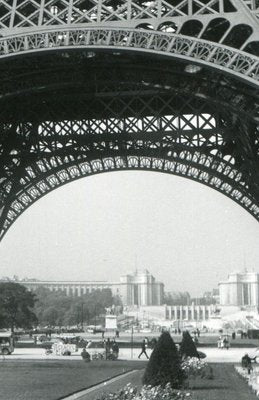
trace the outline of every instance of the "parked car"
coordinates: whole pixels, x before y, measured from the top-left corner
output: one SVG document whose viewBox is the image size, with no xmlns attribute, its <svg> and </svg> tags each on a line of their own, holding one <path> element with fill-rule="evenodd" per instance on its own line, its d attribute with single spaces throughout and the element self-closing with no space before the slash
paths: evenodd
<svg viewBox="0 0 259 400">
<path fill-rule="evenodd" d="M 38 337 L 37 335 L 37 340 L 42 343 L 47 341 L 50 339 L 45 335 L 39 335 Z"/>
<path fill-rule="evenodd" d="M 12 333 L 10 332 L 1 332 L 0 335 L 0 351 L 2 355 L 7 355 L 11 354 L 14 350 L 14 338 Z"/>
</svg>

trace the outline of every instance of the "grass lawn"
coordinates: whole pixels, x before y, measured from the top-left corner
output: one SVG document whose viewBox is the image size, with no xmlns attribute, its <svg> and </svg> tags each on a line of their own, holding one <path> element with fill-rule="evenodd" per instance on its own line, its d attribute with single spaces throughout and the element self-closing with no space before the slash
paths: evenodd
<svg viewBox="0 0 259 400">
<path fill-rule="evenodd" d="M 56 400 L 73 393 L 91 386 L 127 371 L 144 367 L 144 363 L 129 361 L 99 361 L 88 363 L 81 361 L 65 360 L 67 361 L 20 361 L 4 361 L 0 362 L 0 400 Z"/>
<path fill-rule="evenodd" d="M 233 365 L 229 363 L 223 363 L 219 364 L 211 364 L 214 372 L 214 379 L 210 380 L 202 379 L 198 378 L 194 380 L 190 380 L 193 385 L 190 391 L 192 394 L 192 399 L 195 400 L 254 400 L 258 399 L 252 392 L 245 381 L 239 376 L 235 370 Z"/>
<path fill-rule="evenodd" d="M 191 387 L 185 391 L 190 392 L 192 395 L 191 400 L 256 400 L 257 398 L 252 392 L 245 381 L 237 374 L 232 364 L 228 363 L 220 364 L 211 364 L 214 372 L 214 379 L 212 380 L 198 378 L 194 380 L 190 380 Z M 104 389 L 97 390 L 95 393 L 88 394 L 81 400 L 95 400 L 100 399 L 102 393 L 117 392 L 121 387 L 126 385 L 127 382 L 123 382 L 123 378 L 121 381 Z M 133 375 L 130 380 L 133 386 L 139 386 L 141 379 L 142 371 Z"/>
<path fill-rule="evenodd" d="M 146 362 L 128 361 L 102 361 L 92 362 L 88 364 L 81 361 L 65 360 L 67 361 L 5 361 L 0 363 L 0 400 L 58 400 L 68 395 L 107 380 L 112 377 L 127 371 L 134 369 L 143 369 L 129 377 L 122 378 L 114 383 L 105 385 L 96 391 L 86 395 L 85 400 L 94 400 L 101 397 L 102 392 L 117 392 L 129 382 L 134 386 L 140 387 L 141 383 L 141 378 Z M 214 380 L 199 379 L 191 380 L 191 387 L 188 391 L 192 392 L 192 400 L 257 400 L 256 396 L 252 393 L 245 381 L 241 379 L 234 369 L 233 365 L 229 363 L 224 363 L 220 364 L 211 364 L 214 372 Z"/>
</svg>

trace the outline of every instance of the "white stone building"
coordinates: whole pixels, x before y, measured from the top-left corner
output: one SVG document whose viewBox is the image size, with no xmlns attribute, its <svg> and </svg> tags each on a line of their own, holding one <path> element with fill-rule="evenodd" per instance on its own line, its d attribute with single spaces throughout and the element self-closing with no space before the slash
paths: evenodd
<svg viewBox="0 0 259 400">
<path fill-rule="evenodd" d="M 259 273 L 255 272 L 245 272 L 241 273 L 233 273 L 229 274 L 227 281 L 219 282 L 219 289 L 220 305 L 225 306 L 235 306 L 252 308 L 258 307 L 259 303 Z"/>
<path fill-rule="evenodd" d="M 141 271 L 137 271 L 133 274 L 128 274 L 120 277 L 120 282 L 94 281 L 53 281 L 27 280 L 16 280 L 16 282 L 25 286 L 28 290 L 33 291 L 40 287 L 48 288 L 51 291 L 64 291 L 67 296 L 81 296 L 85 294 L 93 292 L 95 290 L 111 289 L 113 296 L 119 295 L 124 306 L 144 306 L 161 305 L 163 301 L 164 289 L 164 284 L 156 281 L 154 277 L 146 269 Z"/>
</svg>

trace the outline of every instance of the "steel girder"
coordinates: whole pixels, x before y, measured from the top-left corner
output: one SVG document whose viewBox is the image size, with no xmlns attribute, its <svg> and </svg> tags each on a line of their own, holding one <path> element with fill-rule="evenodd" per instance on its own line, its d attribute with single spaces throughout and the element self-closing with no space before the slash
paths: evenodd
<svg viewBox="0 0 259 400">
<path fill-rule="evenodd" d="M 117 26 L 130 25 L 134 27 L 147 22 L 152 23 L 157 30 L 163 21 L 175 21 L 177 30 L 183 21 L 202 18 L 206 22 L 210 17 L 214 18 L 224 15 L 231 18 L 235 14 L 236 23 L 250 18 L 251 24 L 257 15 L 258 5 L 258 0 L 155 0 L 151 1 L 145 0 L 22 0 L 16 1 L 2 0 L 0 11 L 0 24 L 4 33 L 10 30 L 28 28 L 35 28 L 45 26 L 61 25 L 61 26 L 85 24 L 93 25 L 96 24 L 113 24 Z"/>
<path fill-rule="evenodd" d="M 250 83 L 257 85 L 259 81 L 259 57 L 253 55 L 249 55 L 245 52 L 220 44 L 176 34 L 145 31 L 147 30 L 110 28 L 77 28 L 56 29 L 18 34 L 6 37 L 0 39 L 0 59 L 4 60 L 11 56 L 37 54 L 41 52 L 62 50 L 61 51 L 78 49 L 95 51 L 96 50 L 126 51 L 127 52 L 132 51 L 152 54 L 156 56 L 181 58 L 184 61 L 226 72 Z"/>
<path fill-rule="evenodd" d="M 254 101 L 255 89 L 239 83 L 221 74 L 217 75 L 207 70 L 188 73 L 188 65 L 173 61 L 151 59 L 147 56 L 114 54 L 108 52 L 92 53 L 75 52 L 38 57 L 26 61 L 31 65 L 35 64 L 34 73 L 28 73 L 28 65 L 21 59 L 14 64 L 11 59 L 2 68 L 9 71 L 2 79 L 0 90 L 6 93 L 0 100 L 1 156 L 1 218 L 2 236 L 18 216 L 35 201 L 57 187 L 80 177 L 107 171 L 133 169 L 148 169 L 180 175 L 208 185 L 230 197 L 259 219 L 259 192 L 257 163 L 258 159 L 258 134 L 257 125 L 258 111 Z M 13 65 L 12 80 L 9 72 Z"/>
<path fill-rule="evenodd" d="M 19 215 L 38 199 L 58 187 L 75 179 L 105 171 L 142 169 L 170 173 L 189 178 L 214 188 L 234 200 L 259 220 L 259 108 L 258 93 L 259 71 L 259 54 L 258 3 L 253 0 L 158 0 L 150 2 L 138 0 L 23 0 L 12 2 L 5 0 L 0 3 L 0 240 Z"/>
</svg>

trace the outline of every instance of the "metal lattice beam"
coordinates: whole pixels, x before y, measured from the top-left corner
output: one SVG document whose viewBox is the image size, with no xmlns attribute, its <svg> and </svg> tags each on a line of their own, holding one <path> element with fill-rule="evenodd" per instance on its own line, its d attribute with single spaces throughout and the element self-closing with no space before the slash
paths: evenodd
<svg viewBox="0 0 259 400">
<path fill-rule="evenodd" d="M 2 84 L 8 94 L 2 101 L 0 119 L 6 122 L 1 125 L 2 137 L 1 191 L 3 235 L 20 214 L 36 200 L 57 187 L 75 179 L 96 173 L 121 169 L 147 169 L 175 174 L 199 181 L 225 194 L 237 202 L 259 219 L 258 195 L 259 187 L 255 183 L 258 177 L 256 167 L 258 147 L 257 112 L 251 100 L 253 93 L 252 88 L 245 96 L 222 76 L 213 82 L 216 88 L 204 86 L 207 80 L 203 74 L 194 77 L 190 74 L 179 72 L 182 66 L 178 65 L 164 73 L 160 80 L 157 76 L 157 64 L 147 69 L 142 60 L 133 72 L 128 60 L 123 64 L 124 57 L 113 56 L 117 68 L 101 68 L 98 60 L 113 60 L 110 54 L 83 58 L 80 74 L 76 74 L 79 88 L 75 88 L 75 77 L 71 62 L 67 59 L 67 71 L 62 60 L 62 70 L 66 71 L 64 76 L 60 75 L 60 82 L 55 87 L 56 92 L 37 92 L 37 86 L 43 83 L 44 67 L 30 82 L 30 74 L 23 78 L 23 91 L 13 81 L 3 80 Z M 10 116 L 10 101 L 16 112 Z M 60 73 L 57 66 L 57 75 L 52 76 L 54 81 Z M 201 87 L 208 90 L 202 96 Z M 226 105 L 227 89 L 229 94 L 229 100 Z M 21 77 L 21 68 L 17 68 L 18 72 Z M 82 83 L 87 91 L 82 91 Z M 90 82 L 96 82 L 92 88 Z M 78 54 L 77 65 L 80 59 Z"/>
<path fill-rule="evenodd" d="M 238 77 L 246 80 L 250 83 L 258 84 L 259 78 L 259 57 L 248 55 L 244 52 L 225 46 L 179 35 L 124 29 L 79 29 L 75 29 L 40 32 L 13 36 L 0 39 L 0 58 L 4 59 L 9 56 L 18 55 L 24 55 L 49 50 L 53 51 L 75 49 L 89 49 L 93 50 L 104 49 L 110 49 L 114 51 L 136 51 L 147 52 L 156 55 L 181 58 L 185 61 L 194 62 L 200 65 L 222 70 Z"/>
<path fill-rule="evenodd" d="M 234 200 L 259 220 L 259 100 L 258 96 L 259 76 L 259 44 L 258 3 L 252 0 L 157 0 L 152 2 L 137 0 L 25 0 L 11 2 L 2 0 L 0 7 L 0 240 L 23 211 L 40 198 L 56 188 L 75 179 L 104 171 L 142 169 L 170 173 L 193 179 L 217 190 Z"/>
</svg>

